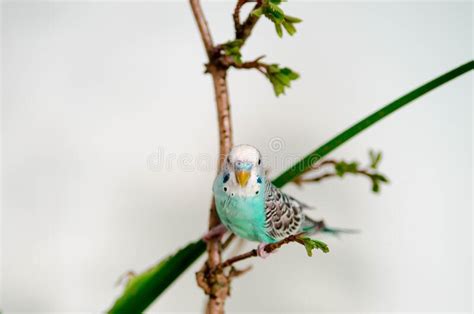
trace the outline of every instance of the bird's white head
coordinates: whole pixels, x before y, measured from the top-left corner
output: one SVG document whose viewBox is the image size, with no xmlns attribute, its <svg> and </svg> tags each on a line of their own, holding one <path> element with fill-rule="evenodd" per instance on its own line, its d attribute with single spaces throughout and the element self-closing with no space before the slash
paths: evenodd
<svg viewBox="0 0 474 314">
<path fill-rule="evenodd" d="M 248 145 L 238 145 L 233 147 L 224 162 L 223 167 L 224 184 L 229 193 L 242 196 L 251 196 L 259 194 L 264 172 L 262 164 L 262 157 L 259 151 L 255 147 Z"/>
</svg>

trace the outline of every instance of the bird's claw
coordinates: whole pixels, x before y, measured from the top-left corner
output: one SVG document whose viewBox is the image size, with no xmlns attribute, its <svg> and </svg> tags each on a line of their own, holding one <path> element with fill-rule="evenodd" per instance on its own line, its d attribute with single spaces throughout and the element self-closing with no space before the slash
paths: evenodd
<svg viewBox="0 0 474 314">
<path fill-rule="evenodd" d="M 263 259 L 267 258 L 271 253 L 266 252 L 265 250 L 266 244 L 264 243 L 260 243 L 258 246 L 257 251 L 257 255 Z"/>
<path fill-rule="evenodd" d="M 227 229 L 223 224 L 217 225 L 219 226 L 214 227 L 205 234 L 202 236 L 203 241 L 208 242 L 212 239 L 215 238 L 219 238 L 223 236 L 227 230 Z"/>
</svg>

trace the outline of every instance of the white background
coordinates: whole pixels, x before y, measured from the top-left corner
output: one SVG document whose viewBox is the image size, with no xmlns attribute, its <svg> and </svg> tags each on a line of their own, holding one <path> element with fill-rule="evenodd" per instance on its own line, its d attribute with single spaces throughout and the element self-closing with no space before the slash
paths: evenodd
<svg viewBox="0 0 474 314">
<path fill-rule="evenodd" d="M 90 2 L 86 3 L 44 2 L 5 2 L 2 14 L 2 149 L 2 290 L 1 309 L 7 312 L 97 312 L 107 309 L 122 290 L 113 286 L 119 275 L 131 269 L 140 271 L 205 232 L 218 143 L 211 77 L 203 75 L 205 54 L 187 2 Z M 264 311 L 378 311 L 472 311 L 472 74 L 467 74 L 409 105 L 335 151 L 331 157 L 366 160 L 369 147 L 385 152 L 381 170 L 389 176 L 392 184 L 382 187 L 381 195 L 372 195 L 368 181 L 363 178 L 334 179 L 300 189 L 290 185 L 284 190 L 317 208 L 312 217 L 324 217 L 329 225 L 360 229 L 361 233 L 338 238 L 322 237 L 330 246 L 332 253 L 308 258 L 301 246 L 291 245 L 264 261 L 253 259 L 254 271 L 234 281 L 228 307 L 231 312 Z M 302 74 L 285 96 L 276 99 L 269 83 L 258 72 L 230 70 L 229 76 L 235 143 L 250 143 L 260 148 L 274 177 L 289 165 L 285 157 L 301 157 L 364 116 L 428 80 L 472 59 L 472 3 L 356 2 L 291 2 L 282 6 L 288 14 L 303 18 L 295 37 L 280 40 L 267 20 L 260 21 L 243 51 L 245 60 L 265 54 L 268 61 L 288 65 Z M 204 296 L 195 284 L 194 273 L 202 263 L 201 259 L 152 306 L 153 311 L 202 311 Z M 231 2 L 206 2 L 204 8 L 217 43 L 232 38 Z M 275 137 L 284 141 L 281 151 L 273 152 L 268 145 Z M 160 150 L 168 160 L 168 167 L 159 168 L 155 162 Z M 178 163 L 172 156 L 193 160 L 190 167 Z M 197 157 L 209 161 L 209 170 L 195 164 Z"/>
</svg>

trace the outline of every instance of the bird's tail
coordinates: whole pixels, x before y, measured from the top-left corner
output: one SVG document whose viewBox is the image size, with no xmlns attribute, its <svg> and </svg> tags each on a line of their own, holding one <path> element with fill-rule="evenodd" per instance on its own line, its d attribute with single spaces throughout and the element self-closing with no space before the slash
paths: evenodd
<svg viewBox="0 0 474 314">
<path fill-rule="evenodd" d="M 324 220 L 314 220 L 309 217 L 305 215 L 305 219 L 303 224 L 302 227 L 302 231 L 310 235 L 313 234 L 321 232 L 332 234 L 337 236 L 337 235 L 345 233 L 357 233 L 360 231 L 353 229 L 334 228 L 326 226 Z"/>
</svg>

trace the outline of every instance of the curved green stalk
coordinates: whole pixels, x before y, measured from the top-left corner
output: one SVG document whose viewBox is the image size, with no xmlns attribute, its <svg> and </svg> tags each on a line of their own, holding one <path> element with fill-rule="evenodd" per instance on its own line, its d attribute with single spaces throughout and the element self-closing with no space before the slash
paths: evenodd
<svg viewBox="0 0 474 314">
<path fill-rule="evenodd" d="M 115 303 L 108 313 L 140 313 L 145 309 L 191 265 L 196 260 L 205 252 L 206 245 L 201 239 L 190 244 L 173 255 L 163 260 L 158 264 L 147 271 L 131 279 L 126 288 L 123 294 Z M 367 128 L 385 117 L 395 111 L 432 90 L 458 77 L 474 68 L 474 61 L 470 61 L 440 76 L 408 93 L 367 117 L 341 133 L 302 159 L 274 180 L 273 182 L 277 187 L 281 187 L 301 174 L 315 162 Z"/>
<path fill-rule="evenodd" d="M 167 288 L 196 260 L 206 251 L 206 245 L 204 241 L 198 240 L 181 249 L 175 254 L 164 259 L 154 266 L 139 275 L 132 277 L 126 285 L 125 290 L 121 297 L 117 299 L 115 303 L 108 313 L 141 313 Z"/>
<path fill-rule="evenodd" d="M 272 183 L 279 188 L 291 181 L 300 175 L 318 160 L 325 156 L 332 151 L 347 141 L 390 114 L 408 104 L 414 100 L 442 85 L 473 69 L 474 67 L 474 61 L 472 60 L 432 80 L 390 103 L 357 123 L 341 133 L 302 159 L 275 179 Z"/>
</svg>

